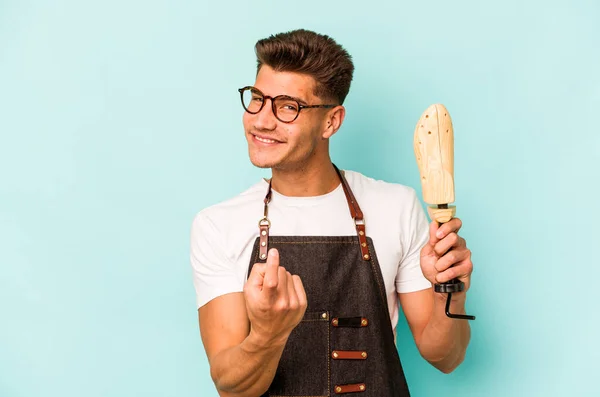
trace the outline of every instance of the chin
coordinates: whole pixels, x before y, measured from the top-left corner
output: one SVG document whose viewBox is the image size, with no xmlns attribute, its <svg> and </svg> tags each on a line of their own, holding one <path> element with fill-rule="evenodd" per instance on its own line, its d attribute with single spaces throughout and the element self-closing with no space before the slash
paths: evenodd
<svg viewBox="0 0 600 397">
<path fill-rule="evenodd" d="M 252 155 L 252 153 L 251 152 L 249 157 L 250 161 L 255 167 L 264 169 L 276 167 L 279 163 L 276 159 L 268 158 L 265 156 L 256 155 Z"/>
<path fill-rule="evenodd" d="M 254 166 L 258 168 L 265 169 L 272 168 L 272 165 L 268 163 L 252 161 L 251 159 L 251 162 Z"/>
</svg>

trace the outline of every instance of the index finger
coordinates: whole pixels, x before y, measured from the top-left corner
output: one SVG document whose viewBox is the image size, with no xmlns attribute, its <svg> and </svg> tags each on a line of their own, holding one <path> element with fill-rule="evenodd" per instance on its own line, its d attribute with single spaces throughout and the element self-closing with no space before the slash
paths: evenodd
<svg viewBox="0 0 600 397">
<path fill-rule="evenodd" d="M 436 227 L 435 236 L 438 240 L 438 241 L 442 239 L 449 234 L 453 232 L 459 233 L 458 232 L 462 226 L 462 221 L 458 218 L 453 218 L 448 222 L 441 224 L 437 229 Z M 430 232 L 431 234 L 431 227 Z M 437 222 L 432 222 L 435 223 Z"/>
<path fill-rule="evenodd" d="M 434 220 L 430 222 L 429 233 L 429 243 L 433 248 L 440 240 L 436 235 L 442 224 L 440 224 L 436 221 Z"/>
</svg>

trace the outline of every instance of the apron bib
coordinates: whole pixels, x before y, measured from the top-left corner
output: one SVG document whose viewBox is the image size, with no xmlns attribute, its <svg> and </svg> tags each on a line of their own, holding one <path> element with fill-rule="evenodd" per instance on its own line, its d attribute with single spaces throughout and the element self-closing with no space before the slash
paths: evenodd
<svg viewBox="0 0 600 397">
<path fill-rule="evenodd" d="M 249 275 L 254 263 L 265 262 L 268 249 L 275 248 L 279 250 L 282 266 L 291 273 L 299 275 L 305 288 L 308 303 L 304 318 L 291 333 L 283 352 L 273 382 L 263 397 L 293 396 L 300 397 L 320 397 L 358 393 L 357 396 L 371 397 L 410 397 L 409 392 L 394 339 L 384 284 L 372 239 L 366 235 L 363 215 L 343 174 L 334 166 L 342 183 L 352 218 L 356 222 L 357 236 L 269 236 L 268 205 L 271 199 L 271 182 L 264 201 L 265 205 L 264 216 L 259 223 L 260 234 L 255 241 L 249 268 Z"/>
</svg>

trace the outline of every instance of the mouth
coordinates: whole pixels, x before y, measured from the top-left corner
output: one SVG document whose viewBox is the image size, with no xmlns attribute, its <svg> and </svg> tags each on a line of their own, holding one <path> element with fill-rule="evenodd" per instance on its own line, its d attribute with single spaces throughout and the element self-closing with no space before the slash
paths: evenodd
<svg viewBox="0 0 600 397">
<path fill-rule="evenodd" d="M 269 138 L 262 136 L 257 135 L 255 134 L 251 134 L 253 138 L 254 141 L 266 145 L 273 145 L 283 143 L 283 142 Z"/>
</svg>

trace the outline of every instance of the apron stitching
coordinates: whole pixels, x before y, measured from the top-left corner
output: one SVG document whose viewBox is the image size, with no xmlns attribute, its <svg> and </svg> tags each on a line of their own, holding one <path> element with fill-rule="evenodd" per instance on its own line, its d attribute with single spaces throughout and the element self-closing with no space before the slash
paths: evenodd
<svg viewBox="0 0 600 397">
<path fill-rule="evenodd" d="M 328 379 L 328 387 L 327 392 L 329 397 L 330 396 L 331 386 L 331 381 L 330 360 L 329 353 L 331 350 L 330 337 L 331 331 L 331 327 L 329 326 L 329 322 L 328 320 L 327 332 L 328 340 L 327 357 Z"/>
<path fill-rule="evenodd" d="M 324 244 L 328 243 L 333 244 L 356 244 L 356 241 L 313 241 L 309 242 L 301 241 L 293 241 L 279 242 L 275 241 L 274 244 Z"/>
<path fill-rule="evenodd" d="M 384 305 L 387 306 L 387 301 L 386 296 L 383 291 L 383 289 L 378 276 L 377 275 L 377 270 L 374 262 L 371 256 L 370 264 L 371 262 L 371 266 L 373 273 L 374 278 L 375 278 L 379 288 L 379 291 L 383 300 Z"/>
<path fill-rule="evenodd" d="M 276 244 L 355 244 L 357 241 L 314 241 L 310 242 L 300 241 L 290 241 L 286 242 L 276 242 Z M 378 285 L 379 291 L 382 296 L 384 302 L 387 302 L 385 295 L 383 292 L 382 286 L 378 277 L 377 278 L 377 273 L 373 257 L 371 254 L 370 262 L 374 277 Z"/>
<path fill-rule="evenodd" d="M 373 276 L 376 280 L 385 313 L 389 312 L 387 299 L 378 276 L 377 275 L 377 267 L 375 263 L 375 255 L 371 255 L 369 260 Z M 331 335 L 331 328 L 328 323 L 327 332 L 328 341 L 327 339 L 328 347 L 327 354 L 328 386 L 327 395 L 319 396 L 295 396 L 298 397 L 331 397 L 331 360 L 329 356 L 329 352 L 331 349 L 331 343 L 330 339 Z M 358 243 L 355 241 L 308 241 L 310 242 L 302 241 L 282 241 L 273 243 L 278 244 L 343 244 L 345 245 L 349 244 L 354 245 Z M 307 320 L 302 320 L 302 322 L 307 322 L 324 321 L 320 319 L 311 319 Z M 259 257 L 259 250 L 256 250 L 255 263 L 258 263 Z M 273 395 L 270 397 L 289 397 L 291 396 L 279 395 Z"/>
<path fill-rule="evenodd" d="M 382 303 L 384 308 L 388 314 L 389 316 L 389 308 L 387 300 L 387 296 L 385 290 L 386 289 L 382 286 L 378 276 L 377 267 L 375 263 L 374 262 L 376 255 L 372 255 L 369 261 L 371 264 L 371 268 L 373 273 L 373 277 L 374 277 L 377 283 L 382 300 Z M 374 247 L 372 251 L 373 253 L 374 251 Z"/>
<path fill-rule="evenodd" d="M 330 328 L 328 325 L 327 330 L 328 341 L 327 350 L 327 356 L 328 378 L 327 376 L 328 386 L 327 395 L 321 396 L 296 396 L 299 397 L 330 397 L 331 384 L 330 361 L 329 357 L 330 345 Z M 302 322 L 313 322 L 324 321 L 321 319 L 313 319 L 309 320 L 302 320 Z M 257 263 L 259 258 L 259 250 L 257 250 L 255 257 L 255 263 Z M 273 397 L 287 397 L 289 396 L 284 396 L 274 395 Z M 321 243 L 327 243 L 326 241 Z M 351 241 L 347 243 L 352 243 Z"/>
<path fill-rule="evenodd" d="M 265 231 L 261 229 L 259 240 L 256 252 L 254 264 L 260 263 L 259 258 L 266 258 L 265 246 L 270 242 L 276 245 L 280 244 L 283 249 L 283 245 L 305 245 L 309 244 L 328 245 L 358 245 L 359 252 L 362 264 L 366 261 L 370 262 L 371 272 L 376 281 L 381 301 L 380 305 L 376 304 L 376 298 L 377 294 L 372 289 L 370 301 L 377 307 L 382 305 L 384 314 L 374 308 L 374 317 L 378 318 L 382 314 L 390 325 L 389 310 L 386 291 L 384 286 L 385 282 L 378 263 L 378 259 L 374 251 L 374 246 L 373 241 L 369 245 L 368 238 L 364 230 L 364 223 L 362 213 L 350 190 L 350 197 L 346 189 L 346 182 L 344 176 L 338 171 L 349 206 L 350 212 L 357 226 L 358 236 L 337 236 L 338 241 L 335 236 L 321 236 L 325 240 L 309 241 L 277 241 L 277 236 L 273 239 L 269 238 L 268 229 L 263 237 Z M 328 381 L 326 395 L 304 395 L 295 397 L 332 397 L 331 390 L 332 383 L 331 374 L 332 359 L 330 356 L 332 326 L 328 318 L 327 325 L 327 354 L 326 358 L 327 362 Z M 383 341 L 383 345 L 389 344 L 388 336 L 385 330 L 375 332 Z M 265 200 L 265 220 L 267 215 L 267 208 L 271 185 L 269 183 L 269 191 Z M 402 381 L 406 386 L 406 380 L 403 374 L 401 363 L 397 363 L 400 365 L 400 372 L 402 379 L 394 379 L 397 381 Z M 313 322 L 324 321 L 320 319 L 304 319 L 300 322 Z M 288 236 L 294 239 L 308 237 L 320 237 L 318 236 Z M 287 394 L 285 395 L 275 394 L 270 397 L 292 397 Z M 317 251 L 328 248 L 323 247 L 314 247 L 313 249 Z M 342 255 L 347 259 L 355 263 L 355 258 L 349 257 Z M 289 394 L 290 390 L 285 386 L 282 391 Z M 341 250 L 353 249 L 355 247 L 340 247 Z M 397 348 L 394 349 L 395 357 L 399 358 Z M 369 255 L 370 247 L 373 246 L 373 255 Z M 393 389 L 386 389 L 390 392 L 396 389 L 391 385 L 387 385 Z M 360 229 L 357 220 L 361 221 L 362 229 Z M 405 395 L 410 396 L 408 389 Z M 339 237 L 342 237 L 342 241 L 339 241 Z M 328 309 L 327 313 L 331 315 L 331 313 Z M 394 345 L 394 339 L 390 344 Z M 329 237 L 335 237 L 331 240 Z M 250 263 L 250 267 L 254 266 Z M 371 300 L 375 298 L 375 302 Z M 389 358 L 384 354 L 385 357 Z"/>
</svg>

